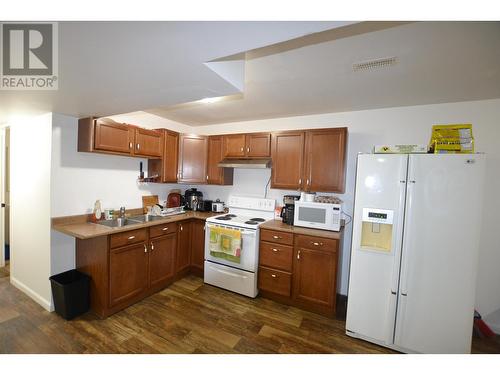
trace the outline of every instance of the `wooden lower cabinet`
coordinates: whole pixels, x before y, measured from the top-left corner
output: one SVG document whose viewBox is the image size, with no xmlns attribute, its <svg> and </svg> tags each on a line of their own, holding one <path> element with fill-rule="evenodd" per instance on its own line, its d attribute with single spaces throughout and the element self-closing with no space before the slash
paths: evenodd
<svg viewBox="0 0 500 375">
<path fill-rule="evenodd" d="M 76 239 L 76 268 L 92 277 L 90 290 L 92 311 L 103 319 L 164 288 L 174 281 L 194 270 L 196 274 L 203 275 L 204 225 L 204 220 L 190 220 L 169 223 L 84 240 Z"/>
<path fill-rule="evenodd" d="M 111 308 L 127 300 L 143 293 L 148 287 L 148 271 L 149 257 L 147 252 L 145 243 L 140 243 L 123 247 L 111 249 L 109 259 L 110 274 L 109 289 L 109 304 Z"/>
<path fill-rule="evenodd" d="M 192 222 L 191 251 L 191 271 L 197 275 L 201 277 L 203 276 L 204 266 L 204 256 L 205 234 L 205 222 L 200 220 L 196 220 Z"/>
<path fill-rule="evenodd" d="M 149 284 L 150 288 L 160 288 L 169 283 L 175 277 L 175 256 L 177 245 L 177 233 L 170 233 L 170 234 L 152 239 L 150 244 L 149 277 Z"/>
<path fill-rule="evenodd" d="M 335 314 L 337 267 L 339 250 L 340 236 L 339 240 L 272 230 L 261 229 L 261 236 L 259 260 L 258 286 L 260 295 L 277 301 L 329 316 Z M 293 240 L 293 246 L 283 245 L 282 239 Z"/>
<path fill-rule="evenodd" d="M 178 241 L 176 263 L 176 274 L 187 273 L 189 270 L 191 262 L 191 245 L 192 221 L 184 221 L 179 223 L 178 230 Z"/>
</svg>

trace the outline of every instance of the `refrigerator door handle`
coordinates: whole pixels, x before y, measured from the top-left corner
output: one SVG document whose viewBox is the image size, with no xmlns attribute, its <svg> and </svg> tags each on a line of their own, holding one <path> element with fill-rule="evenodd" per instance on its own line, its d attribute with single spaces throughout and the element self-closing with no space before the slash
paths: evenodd
<svg viewBox="0 0 500 375">
<path fill-rule="evenodd" d="M 411 230 L 412 224 L 411 215 L 413 204 L 413 190 L 414 184 L 409 183 L 407 186 L 406 203 L 407 201 L 405 216 L 404 237 L 402 247 L 402 252 L 400 288 L 401 295 L 406 296 L 408 291 L 407 288 L 408 281 L 408 277 L 409 261 L 411 253 L 411 249 L 412 235 Z"/>
</svg>

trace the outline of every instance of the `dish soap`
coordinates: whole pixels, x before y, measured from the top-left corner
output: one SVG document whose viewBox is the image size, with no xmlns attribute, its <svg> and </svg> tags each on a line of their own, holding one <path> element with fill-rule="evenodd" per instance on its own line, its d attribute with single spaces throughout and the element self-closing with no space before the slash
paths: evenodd
<svg viewBox="0 0 500 375">
<path fill-rule="evenodd" d="M 92 218 L 94 222 L 95 222 L 101 219 L 102 213 L 102 209 L 100 200 L 97 200 L 94 205 L 93 216 Z"/>
</svg>

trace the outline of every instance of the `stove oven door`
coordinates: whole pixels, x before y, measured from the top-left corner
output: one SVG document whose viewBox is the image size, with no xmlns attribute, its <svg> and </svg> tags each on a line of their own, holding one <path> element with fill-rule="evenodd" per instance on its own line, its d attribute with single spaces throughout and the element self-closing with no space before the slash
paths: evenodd
<svg viewBox="0 0 500 375">
<path fill-rule="evenodd" d="M 256 272 L 258 264 L 258 231 L 255 229 L 248 229 L 225 225 L 214 224 L 212 223 L 206 223 L 205 240 L 205 260 L 215 263 L 221 264 L 240 269 L 252 272 Z M 242 242 L 241 249 L 240 263 L 234 261 L 210 255 L 210 249 L 209 251 L 210 239 L 210 232 L 214 227 L 219 227 L 227 229 L 238 230 L 241 232 Z"/>
</svg>

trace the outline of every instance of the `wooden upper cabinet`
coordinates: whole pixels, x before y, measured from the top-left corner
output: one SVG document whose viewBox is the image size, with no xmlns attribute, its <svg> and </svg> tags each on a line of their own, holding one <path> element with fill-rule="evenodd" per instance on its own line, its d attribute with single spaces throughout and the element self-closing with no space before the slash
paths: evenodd
<svg viewBox="0 0 500 375">
<path fill-rule="evenodd" d="M 207 160 L 208 152 L 208 137 L 204 136 L 198 136 L 181 134 L 180 137 L 179 143 L 178 182 L 191 183 L 206 183 Z"/>
<path fill-rule="evenodd" d="M 94 148 L 97 150 L 126 154 L 130 155 L 133 150 L 134 142 L 134 130 L 127 125 L 111 122 L 103 122 L 97 119 L 95 122 L 94 137 Z"/>
<path fill-rule="evenodd" d="M 150 159 L 148 162 L 148 176 L 158 175 L 159 182 L 170 183 L 176 183 L 177 181 L 178 170 L 179 142 L 179 133 L 164 129 L 159 129 L 162 133 L 162 155 L 161 159 Z"/>
<path fill-rule="evenodd" d="M 233 135 L 225 135 L 222 137 L 223 145 L 223 156 L 228 158 L 233 157 L 245 157 L 246 151 L 246 138 L 245 134 L 235 134 Z"/>
<path fill-rule="evenodd" d="M 208 184 L 223 185 L 232 185 L 233 181 L 233 168 L 222 168 L 218 167 L 218 163 L 223 159 L 222 148 L 222 136 L 210 136 L 208 139 L 208 147 L 207 174 L 206 178 Z"/>
<path fill-rule="evenodd" d="M 295 190 L 301 189 L 302 185 L 303 169 L 303 158 L 305 134 L 302 130 L 297 132 L 290 132 L 274 133 L 272 136 L 271 157 L 272 155 L 271 188 Z"/>
<path fill-rule="evenodd" d="M 235 134 L 222 136 L 223 146 L 223 158 L 261 158 L 270 157 L 271 133 L 251 133 L 249 134 Z"/>
<path fill-rule="evenodd" d="M 251 158 L 270 157 L 271 155 L 271 147 L 270 149 L 271 141 L 271 133 L 257 133 L 253 134 L 246 134 L 246 156 Z"/>
<path fill-rule="evenodd" d="M 325 129 L 311 130 L 306 132 L 305 162 L 305 180 L 304 190 L 308 191 L 312 191 L 344 193 L 345 187 L 345 166 L 346 158 L 347 128 L 334 128 L 330 129 Z"/>
<path fill-rule="evenodd" d="M 153 157 L 162 157 L 163 153 L 163 141 L 162 132 L 158 130 L 152 130 L 135 127 L 135 134 L 134 155 L 138 156 Z"/>
</svg>

